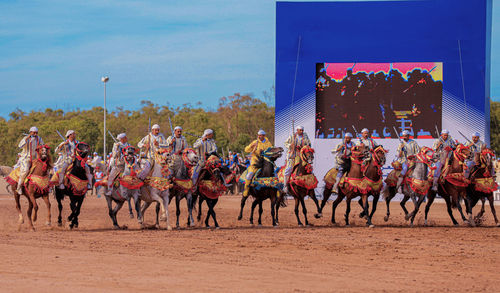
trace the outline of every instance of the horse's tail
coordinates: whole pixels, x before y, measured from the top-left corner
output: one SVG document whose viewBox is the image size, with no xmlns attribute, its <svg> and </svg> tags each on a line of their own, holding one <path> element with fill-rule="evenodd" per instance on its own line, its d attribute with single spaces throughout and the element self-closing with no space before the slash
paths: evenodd
<svg viewBox="0 0 500 293">
<path fill-rule="evenodd" d="M 382 201 L 386 199 L 387 197 L 388 199 L 390 195 L 389 192 L 389 186 L 386 184 L 385 183 L 381 192 L 381 199 Z"/>
<path fill-rule="evenodd" d="M 193 192 L 192 195 L 192 209 L 195 211 L 197 211 L 197 203 L 199 196 L 198 194 Z"/>
<path fill-rule="evenodd" d="M 279 206 L 284 208 L 285 207 L 287 206 L 286 199 L 286 194 L 283 193 L 279 191 L 278 192 L 279 195 L 277 204 L 279 204 Z"/>
</svg>

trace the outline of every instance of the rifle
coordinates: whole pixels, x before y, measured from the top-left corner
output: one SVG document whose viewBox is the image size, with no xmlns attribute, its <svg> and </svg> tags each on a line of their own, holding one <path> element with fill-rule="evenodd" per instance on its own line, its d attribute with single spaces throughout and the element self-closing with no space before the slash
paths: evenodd
<svg viewBox="0 0 500 293">
<path fill-rule="evenodd" d="M 437 125 L 435 125 L 435 128 L 438 139 L 440 136 L 440 134 L 438 130 Z"/>
<path fill-rule="evenodd" d="M 118 141 L 108 129 L 108 132 L 111 137 L 114 141 L 116 144 Z"/>
<path fill-rule="evenodd" d="M 402 150 L 406 160 L 407 158 L 407 153 L 403 142 L 399 135 L 399 134 L 394 126 L 393 125 L 393 130 L 394 130 L 398 139 L 400 143 L 401 145 L 402 143 Z"/>
<path fill-rule="evenodd" d="M 358 137 L 359 139 L 359 135 L 357 131 L 357 130 L 353 124 L 352 127 L 355 133 L 357 139 Z"/>
<path fill-rule="evenodd" d="M 197 138 L 201 138 L 201 136 L 197 135 L 184 131 L 183 132 L 183 133 Z"/>
<path fill-rule="evenodd" d="M 473 143 L 460 131 L 458 131 L 461 136 L 466 140 L 467 140 L 468 143 Z"/>
<path fill-rule="evenodd" d="M 175 139 L 174 132 L 174 131 L 170 117 L 171 116 L 168 116 L 169 124 L 171 131 L 171 135 L 172 139 Z M 173 149 L 172 151 L 176 150 L 175 149 L 176 142 L 174 140 L 173 145 Z"/>
<path fill-rule="evenodd" d="M 63 141 L 65 141 L 66 140 L 58 130 L 56 129 L 57 134 L 58 134 Z"/>
</svg>

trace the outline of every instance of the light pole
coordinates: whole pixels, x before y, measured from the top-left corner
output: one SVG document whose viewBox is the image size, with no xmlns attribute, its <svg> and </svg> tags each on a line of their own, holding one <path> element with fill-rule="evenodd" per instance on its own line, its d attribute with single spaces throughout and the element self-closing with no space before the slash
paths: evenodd
<svg viewBox="0 0 500 293">
<path fill-rule="evenodd" d="M 106 148 L 106 106 L 106 84 L 109 80 L 109 77 L 107 76 L 103 76 L 101 79 L 104 85 L 104 123 L 103 142 L 103 159 L 106 164 L 107 155 Z"/>
</svg>

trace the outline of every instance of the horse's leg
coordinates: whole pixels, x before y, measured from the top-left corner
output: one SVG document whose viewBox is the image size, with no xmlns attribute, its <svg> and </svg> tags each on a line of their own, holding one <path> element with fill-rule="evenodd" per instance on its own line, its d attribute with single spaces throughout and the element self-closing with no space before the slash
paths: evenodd
<svg viewBox="0 0 500 293">
<path fill-rule="evenodd" d="M 331 188 L 329 189 L 325 187 L 325 188 L 323 192 L 323 197 L 319 211 L 319 213 L 315 215 L 316 218 L 320 218 L 322 215 L 322 211 L 328 200 L 331 195 Z"/>
<path fill-rule="evenodd" d="M 34 213 L 32 215 L 32 222 L 36 222 L 37 220 L 37 216 L 38 210 L 39 208 L 34 195 L 34 192 L 32 192 L 32 193 L 27 190 L 28 196 L 27 196 L 29 201 L 32 202 L 33 206 L 33 209 Z"/>
<path fill-rule="evenodd" d="M 358 203 L 362 209 L 362 210 L 359 215 L 360 218 L 367 217 L 367 213 L 365 213 L 365 206 L 363 202 L 363 197 L 359 197 L 361 198 L 358 201 Z"/>
<path fill-rule="evenodd" d="M 499 227 L 500 227 L 500 224 L 497 217 L 496 211 L 494 205 L 494 198 L 492 193 L 490 193 L 487 197 L 487 198 L 489 202 L 490 208 L 494 218 L 496 226 Z"/>
<path fill-rule="evenodd" d="M 321 214 L 321 212 L 319 202 L 317 198 L 316 197 L 314 190 L 313 189 L 310 195 L 309 193 L 309 197 L 312 199 L 316 206 L 317 210 L 317 214 L 314 216 Z"/>
<path fill-rule="evenodd" d="M 32 218 L 33 208 L 33 204 L 30 199 L 29 201 L 28 199 L 28 204 L 29 204 L 27 212 L 27 215 L 29 227 L 31 230 L 35 231 L 35 229 L 33 225 Z"/>
<path fill-rule="evenodd" d="M 336 224 L 335 216 L 336 208 L 341 201 L 343 200 L 344 196 L 344 195 L 339 192 L 336 199 L 332 204 L 332 213 L 331 222 L 332 224 Z"/>
<path fill-rule="evenodd" d="M 14 194 L 16 204 L 16 208 L 18 212 L 18 224 L 21 225 L 24 223 L 23 215 L 22 212 L 20 204 L 20 196 L 16 191 Z M 15 190 L 14 187 L 13 189 Z"/>
<path fill-rule="evenodd" d="M 176 203 L 176 228 L 180 228 L 179 220 L 180 214 L 180 202 L 181 198 L 180 197 L 180 193 L 177 193 L 175 197 Z"/>
<path fill-rule="evenodd" d="M 131 197 L 128 197 L 127 199 L 129 211 L 130 218 L 133 219 L 134 217 L 133 211 L 131 203 Z"/>
<path fill-rule="evenodd" d="M 276 212 L 275 216 L 276 226 L 280 225 L 279 224 L 279 208 L 281 203 L 279 202 L 281 199 L 276 198 L 275 209 L 276 207 Z M 277 198 L 279 194 L 279 193 L 277 190 L 276 195 Z M 283 196 L 285 195 L 280 195 Z"/>
<path fill-rule="evenodd" d="M 190 192 L 188 192 L 186 196 L 187 207 L 188 211 L 188 221 L 187 225 L 192 227 L 193 225 L 194 227 L 194 219 L 192 214 L 193 208 L 193 200 L 192 193 Z"/>
<path fill-rule="evenodd" d="M 113 200 L 112 200 L 111 196 L 105 196 L 108 208 L 108 214 L 112 221 L 115 228 L 117 228 L 119 227 L 117 222 L 116 217 L 113 210 L 112 204 Z"/>
<path fill-rule="evenodd" d="M 410 199 L 410 196 L 408 194 L 404 193 L 404 196 L 401 202 L 400 201 L 400 206 L 401 206 L 405 214 L 405 220 L 406 220 L 410 219 L 408 217 L 409 213 L 405 206 L 406 202 Z"/>
<path fill-rule="evenodd" d="M 419 210 L 420 206 L 424 200 L 425 199 L 425 195 L 420 195 L 418 200 L 415 204 L 414 211 L 413 210 L 411 214 L 412 214 L 410 224 L 410 226 L 414 227 L 413 226 L 414 220 Z"/>
<path fill-rule="evenodd" d="M 71 195 L 69 196 L 70 200 L 70 208 L 71 212 L 69 216 L 68 217 L 68 221 L 71 222 L 73 221 L 74 216 L 75 212 L 74 212 L 76 208 L 76 204 L 75 197 Z"/>
<path fill-rule="evenodd" d="M 386 206 L 387 210 L 386 216 L 384 217 L 384 221 L 388 222 L 390 215 L 390 202 L 395 195 L 397 193 L 393 192 L 392 191 L 392 187 L 387 187 L 387 191 L 389 195 L 385 197 Z"/>
<path fill-rule="evenodd" d="M 199 221 L 201 220 L 202 210 L 202 204 L 204 200 L 205 199 L 201 196 L 198 196 L 198 211 L 197 220 Z"/>
<path fill-rule="evenodd" d="M 209 218 L 211 215 L 211 208 L 212 210 L 211 206 L 210 199 L 207 198 L 206 200 L 208 208 L 207 213 L 205 220 L 205 224 L 206 228 L 210 228 L 209 222 Z"/>
<path fill-rule="evenodd" d="M 262 222 L 261 219 L 263 211 L 263 206 L 262 208 L 263 202 L 263 200 L 260 200 L 259 203 L 259 212 L 258 225 L 261 226 L 262 226 Z"/>
<path fill-rule="evenodd" d="M 272 190 L 271 192 L 270 190 L 271 196 L 270 195 L 271 206 L 271 210 L 272 224 L 273 226 L 277 226 L 275 215 L 276 198 L 276 194 L 274 190 Z"/>
<path fill-rule="evenodd" d="M 142 225 L 143 221 L 143 216 L 141 210 L 141 202 L 140 197 L 137 191 L 136 191 L 133 196 L 134 198 L 135 208 L 137 216 L 138 222 L 138 223 Z"/>
<path fill-rule="evenodd" d="M 219 227 L 219 225 L 217 221 L 216 216 L 215 209 L 214 209 L 218 201 L 218 197 L 217 199 L 213 199 L 212 202 L 212 217 L 214 221 L 215 228 L 218 229 Z"/>
<path fill-rule="evenodd" d="M 349 195 L 346 199 L 346 211 L 344 217 L 345 215 L 345 220 L 346 226 L 350 226 L 349 223 L 349 216 L 351 208 L 351 201 L 352 199 Z"/>
<path fill-rule="evenodd" d="M 469 225 L 473 225 L 473 223 L 466 218 L 463 212 L 460 202 L 460 195 L 458 194 L 456 194 L 456 202 L 457 208 L 461 216 L 464 223 L 468 223 Z M 466 206 L 467 205 L 467 201 L 465 201 Z"/>
<path fill-rule="evenodd" d="M 144 203 L 141 209 L 141 220 L 140 224 L 143 225 L 144 218 L 145 212 L 151 204 L 152 203 L 148 201 L 144 201 Z M 139 203 L 140 205 L 140 200 Z"/>
<path fill-rule="evenodd" d="M 368 194 L 365 194 L 361 196 L 361 198 L 363 205 L 363 213 L 366 215 L 367 221 L 366 225 L 370 227 L 372 227 L 374 226 L 371 221 L 371 219 L 369 216 L 369 209 Z"/>
<path fill-rule="evenodd" d="M 297 220 L 299 226 L 303 226 L 303 225 L 299 217 L 299 204 L 300 202 L 297 196 L 295 196 L 295 205 L 294 210 Z"/>
<path fill-rule="evenodd" d="M 121 209 L 125 202 L 123 201 L 118 201 L 115 207 L 112 212 L 113 214 L 114 227 L 115 229 L 119 229 L 122 228 L 118 225 L 117 220 L 117 214 L 120 209 Z"/>
<path fill-rule="evenodd" d="M 42 197 L 44 201 L 47 208 L 47 219 L 46 224 L 47 226 L 51 226 L 51 205 L 50 200 L 48 194 Z"/>
<path fill-rule="evenodd" d="M 59 190 L 59 192 L 56 191 L 56 199 L 58 207 L 58 226 L 62 226 L 62 211 L 63 207 L 62 202 L 62 198 L 57 194 L 63 192 Z M 58 190 L 57 188 L 56 190 Z"/>
<path fill-rule="evenodd" d="M 243 211 L 246 201 L 248 198 L 248 196 L 242 196 L 241 202 L 240 205 L 240 212 L 238 218 L 238 220 L 241 220 L 243 216 Z"/>
<path fill-rule="evenodd" d="M 445 196 L 442 198 L 444 198 L 447 205 L 447 210 L 450 217 L 452 221 L 455 226 L 458 226 L 458 223 L 454 217 L 452 211 L 451 204 L 451 200 L 449 196 Z"/>
<path fill-rule="evenodd" d="M 370 220 L 374 219 L 373 218 L 373 216 L 377 208 L 378 202 L 381 194 L 377 193 L 373 195 L 372 205 L 372 209 L 369 216 Z"/>
<path fill-rule="evenodd" d="M 251 207 L 251 211 L 250 220 L 249 218 L 250 224 L 252 224 L 253 226 L 254 222 L 253 223 L 254 215 L 254 210 L 257 205 L 259 200 L 257 199 L 255 199 L 252 203 Z"/>
<path fill-rule="evenodd" d="M 424 225 L 427 226 L 428 224 L 428 220 L 427 222 L 428 217 L 428 213 L 433 202 L 436 196 L 436 193 L 434 192 L 430 192 L 427 196 L 428 201 L 427 202 L 425 209 L 425 220 Z"/>
<path fill-rule="evenodd" d="M 158 229 L 160 229 L 160 223 L 159 225 L 160 215 L 160 205 L 157 201 L 155 208 L 156 217 L 155 218 L 155 227 Z"/>
<path fill-rule="evenodd" d="M 85 198 L 84 194 L 83 196 L 79 196 L 77 199 L 76 205 L 76 209 L 75 214 L 73 218 L 74 224 L 74 225 L 77 229 L 79 224 L 78 221 L 78 217 L 80 213 L 81 209 L 81 207 Z"/>
<path fill-rule="evenodd" d="M 309 226 L 309 223 L 307 217 L 307 209 L 305 203 L 304 197 L 301 197 L 300 200 L 301 206 L 302 204 L 302 209 L 304 217 L 304 221 L 306 226 Z"/>
</svg>

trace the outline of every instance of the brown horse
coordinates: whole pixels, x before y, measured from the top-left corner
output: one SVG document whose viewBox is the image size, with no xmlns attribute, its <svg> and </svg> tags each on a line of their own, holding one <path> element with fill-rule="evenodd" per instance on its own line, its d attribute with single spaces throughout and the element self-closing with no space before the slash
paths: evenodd
<svg viewBox="0 0 500 293">
<path fill-rule="evenodd" d="M 479 224 L 485 212 L 485 199 L 488 199 L 493 217 L 497 226 L 500 226 L 496 213 L 494 205 L 493 191 L 497 190 L 498 187 L 492 175 L 492 158 L 495 154 L 489 149 L 486 148 L 475 154 L 475 166 L 471 175 L 471 183 L 467 190 L 467 201 L 466 210 L 468 215 L 472 214 L 472 209 L 480 199 L 482 203 L 481 211 L 475 216 L 475 222 Z"/>
<path fill-rule="evenodd" d="M 345 218 L 346 226 L 349 226 L 349 217 L 351 200 L 357 196 L 361 197 L 364 215 L 369 215 L 368 204 L 368 193 L 369 189 L 366 183 L 364 176 L 363 163 L 362 158 L 364 158 L 365 149 L 364 145 L 357 145 L 352 148 L 351 163 L 351 167 L 347 174 L 342 178 L 339 184 L 339 190 L 337 198 L 332 205 L 332 218 L 331 220 L 332 224 L 336 224 L 335 217 L 335 212 L 336 208 L 341 201 L 346 197 L 346 207 Z M 373 227 L 370 216 L 367 216 L 367 226 Z"/>
<path fill-rule="evenodd" d="M 457 208 L 461 215 L 463 222 L 473 225 L 472 215 L 469 216 L 469 220 L 466 219 L 463 213 L 460 203 L 461 200 L 467 200 L 467 188 L 470 182 L 465 176 L 464 173 L 466 166 L 464 160 L 469 156 L 470 152 L 469 148 L 461 144 L 459 144 L 455 150 L 448 148 L 440 154 L 440 161 L 445 164 L 440 174 L 438 192 L 441 197 L 443 197 L 447 205 L 447 211 L 454 225 L 457 226 L 458 224 L 453 215 L 452 208 Z M 428 201 L 425 210 L 425 220 L 427 220 L 427 214 L 437 194 L 431 190 L 428 195 Z"/>
<path fill-rule="evenodd" d="M 34 230 L 33 222 L 37 221 L 38 204 L 37 204 L 36 199 L 42 197 L 47 207 L 47 220 L 46 225 L 51 226 L 51 205 L 49 199 L 49 174 L 52 167 L 52 162 L 50 154 L 50 147 L 46 145 L 41 145 L 36 148 L 37 158 L 32 160 L 31 167 L 27 175 L 27 180 L 23 187 L 23 194 L 27 197 L 29 204 L 27 212 L 29 227 Z M 20 202 L 20 196 L 22 195 L 17 193 L 17 182 L 9 181 L 13 189 L 17 209 L 19 217 L 19 229 L 24 222 Z"/>
<path fill-rule="evenodd" d="M 313 171 L 312 165 L 314 160 L 314 149 L 308 146 L 302 148 L 298 157 L 298 162 L 294 167 L 291 174 L 288 188 L 289 192 L 295 199 L 295 206 L 294 210 L 297 220 L 299 226 L 303 226 L 299 216 L 299 204 L 301 205 L 304 217 L 305 226 L 310 226 L 307 217 L 307 211 L 304 200 L 305 196 L 310 196 L 315 202 L 318 205 L 314 190 L 317 186 L 318 182 L 312 171 Z"/>
<path fill-rule="evenodd" d="M 383 182 L 382 169 L 386 161 L 386 157 L 385 156 L 388 151 L 383 148 L 384 147 L 380 145 L 371 151 L 371 158 L 368 164 L 364 173 L 364 177 L 369 189 L 368 190 L 368 194 L 373 196 L 372 206 L 372 210 L 369 215 L 370 220 L 371 219 L 376 210 L 381 191 L 383 186 Z M 358 215 L 362 218 L 366 216 L 365 212 L 363 211 Z M 363 209 L 362 198 L 358 202 Z"/>
</svg>

